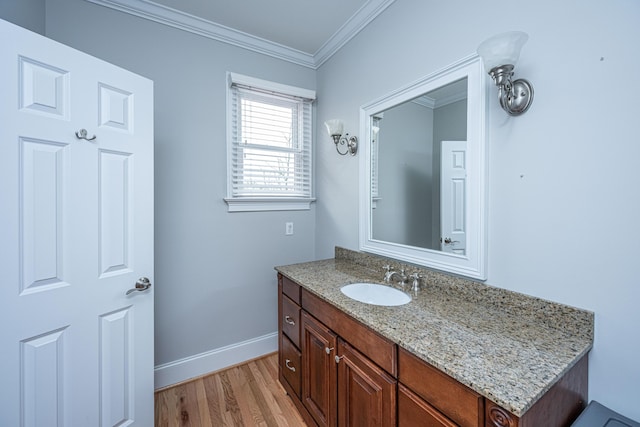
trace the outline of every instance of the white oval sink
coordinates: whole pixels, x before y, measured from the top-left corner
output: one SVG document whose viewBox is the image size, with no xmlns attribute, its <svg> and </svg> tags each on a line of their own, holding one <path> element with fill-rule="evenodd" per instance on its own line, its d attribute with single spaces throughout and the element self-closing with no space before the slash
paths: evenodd
<svg viewBox="0 0 640 427">
<path fill-rule="evenodd" d="M 383 306 L 393 306 L 404 305 L 411 301 L 411 297 L 407 294 L 397 289 L 384 285 L 369 283 L 354 283 L 342 287 L 341 292 L 348 297 L 357 301 L 369 304 Z"/>
</svg>

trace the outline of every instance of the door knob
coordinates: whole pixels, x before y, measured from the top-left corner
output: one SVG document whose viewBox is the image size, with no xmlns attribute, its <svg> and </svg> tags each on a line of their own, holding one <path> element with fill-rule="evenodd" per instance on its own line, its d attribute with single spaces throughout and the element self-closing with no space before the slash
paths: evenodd
<svg viewBox="0 0 640 427">
<path fill-rule="evenodd" d="M 444 240 L 444 243 L 447 244 L 452 244 L 459 243 L 459 241 L 452 240 L 450 237 L 446 237 Z M 442 238 L 441 237 L 440 241 L 443 242 Z"/>
<path fill-rule="evenodd" d="M 136 291 L 144 291 L 150 288 L 151 284 L 148 278 L 145 277 L 141 277 L 135 284 L 134 288 L 130 289 L 126 292 L 126 296 Z"/>
</svg>

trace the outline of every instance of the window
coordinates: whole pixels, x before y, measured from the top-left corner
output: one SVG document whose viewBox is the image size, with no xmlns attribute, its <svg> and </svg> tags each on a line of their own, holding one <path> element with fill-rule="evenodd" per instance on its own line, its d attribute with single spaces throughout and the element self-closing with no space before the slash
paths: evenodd
<svg viewBox="0 0 640 427">
<path fill-rule="evenodd" d="M 228 161 L 228 193 L 225 199 L 231 211 L 294 210 L 308 209 L 312 200 L 312 104 L 316 92 L 229 73 L 229 86 L 227 115 Z"/>
<path fill-rule="evenodd" d="M 379 195 L 379 187 L 378 183 L 379 171 L 378 163 L 379 153 L 380 131 L 381 123 L 384 114 L 382 112 L 372 117 L 372 126 L 371 153 L 371 187 L 372 207 L 374 210 L 377 206 L 377 202 L 382 198 Z"/>
</svg>

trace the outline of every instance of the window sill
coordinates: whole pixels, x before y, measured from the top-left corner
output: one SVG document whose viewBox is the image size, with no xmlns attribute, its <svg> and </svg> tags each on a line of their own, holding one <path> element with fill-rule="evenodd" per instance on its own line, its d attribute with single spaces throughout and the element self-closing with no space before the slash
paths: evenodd
<svg viewBox="0 0 640 427">
<path fill-rule="evenodd" d="M 302 198 L 298 199 L 288 198 L 224 198 L 224 199 L 228 206 L 228 212 L 246 212 L 269 211 L 281 211 L 304 210 L 310 210 L 310 204 L 315 201 L 315 198 Z"/>
</svg>

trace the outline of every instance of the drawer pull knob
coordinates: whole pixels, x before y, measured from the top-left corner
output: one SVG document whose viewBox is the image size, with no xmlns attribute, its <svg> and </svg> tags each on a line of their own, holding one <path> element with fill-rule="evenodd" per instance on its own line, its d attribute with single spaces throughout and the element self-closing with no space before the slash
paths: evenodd
<svg viewBox="0 0 640 427">
<path fill-rule="evenodd" d="M 344 356 L 338 356 L 336 355 L 334 359 L 335 359 L 335 362 L 337 365 Z"/>
<path fill-rule="evenodd" d="M 285 316 L 285 322 L 290 325 L 294 326 L 295 325 L 295 321 L 289 316 L 287 316 L 289 315 Z"/>
<path fill-rule="evenodd" d="M 328 356 L 334 348 L 333 347 L 331 348 L 325 347 L 325 351 Z"/>
<path fill-rule="evenodd" d="M 292 366 L 289 365 L 290 361 L 291 363 L 290 359 L 286 359 L 285 362 L 286 367 L 293 372 L 297 371 L 296 370 L 296 368 Z"/>
</svg>

